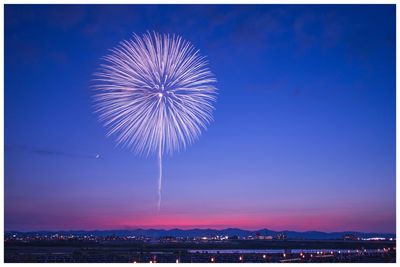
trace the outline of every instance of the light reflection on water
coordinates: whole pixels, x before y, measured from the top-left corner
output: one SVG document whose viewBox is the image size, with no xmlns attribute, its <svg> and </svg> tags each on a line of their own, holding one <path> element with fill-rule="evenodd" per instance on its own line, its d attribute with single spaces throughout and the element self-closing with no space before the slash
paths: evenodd
<svg viewBox="0 0 400 267">
<path fill-rule="evenodd" d="M 323 254 L 338 253 L 345 254 L 362 253 L 360 252 L 368 253 L 372 253 L 383 252 L 383 249 L 365 249 L 361 250 L 353 249 L 228 249 L 208 250 L 199 249 L 195 250 L 188 250 L 189 253 L 207 253 L 214 254 L 218 253 L 225 254 L 272 254 L 295 253 L 313 253 L 317 254 L 319 253 Z"/>
</svg>

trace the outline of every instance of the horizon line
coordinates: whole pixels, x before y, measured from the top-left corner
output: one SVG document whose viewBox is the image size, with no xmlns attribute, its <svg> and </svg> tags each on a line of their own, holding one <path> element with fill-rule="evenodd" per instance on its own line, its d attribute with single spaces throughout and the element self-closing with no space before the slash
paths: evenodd
<svg viewBox="0 0 400 267">
<path fill-rule="evenodd" d="M 188 228 L 186 229 L 174 227 L 175 228 L 146 228 L 136 227 L 138 228 L 122 229 L 124 228 L 110 229 L 93 229 L 87 230 L 83 229 L 71 230 L 73 229 L 67 230 L 68 229 L 60 230 L 4 230 L 4 233 L 9 232 L 21 232 L 25 233 L 34 232 L 72 232 L 81 231 L 86 232 L 97 231 L 101 232 L 102 231 L 128 231 L 143 230 L 147 231 L 152 230 L 160 231 L 183 230 L 181 231 L 202 230 L 209 230 L 222 231 L 232 229 L 244 231 L 248 231 L 253 232 L 265 230 L 276 232 L 296 232 L 301 233 L 314 232 L 329 233 L 327 234 L 335 233 L 352 232 L 356 233 L 373 234 L 391 234 L 396 235 L 396 232 L 392 233 L 393 232 L 376 232 L 366 231 L 368 232 L 353 230 L 343 230 L 333 231 L 311 230 L 274 230 L 266 228 L 262 228 L 253 230 L 235 227 L 229 227 L 220 229 L 212 228 Z"/>
</svg>

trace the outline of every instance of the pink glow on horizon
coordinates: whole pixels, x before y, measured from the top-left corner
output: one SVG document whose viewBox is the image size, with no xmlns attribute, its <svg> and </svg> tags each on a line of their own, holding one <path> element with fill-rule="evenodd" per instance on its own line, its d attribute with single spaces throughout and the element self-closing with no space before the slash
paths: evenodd
<svg viewBox="0 0 400 267">
<path fill-rule="evenodd" d="M 232 228 L 238 228 L 250 230 L 256 230 L 265 228 L 277 231 L 289 230 L 300 231 L 306 231 L 313 230 L 330 232 L 343 231 L 384 232 L 384 229 L 389 227 L 385 223 L 391 215 L 377 217 L 360 215 L 356 220 L 350 218 L 344 214 L 333 214 L 304 214 L 278 215 L 274 214 L 266 215 L 264 214 L 248 216 L 244 214 L 224 214 L 201 216 L 203 215 L 184 215 L 180 214 L 168 215 L 161 214 L 157 215 L 145 214 L 122 217 L 118 216 L 77 216 L 59 215 L 42 221 L 35 221 L 20 227 L 26 230 L 101 230 L 124 229 L 150 228 L 157 229 L 167 229 L 178 228 L 182 229 L 205 228 L 219 229 Z M 40 229 L 33 226 L 40 225 Z"/>
</svg>

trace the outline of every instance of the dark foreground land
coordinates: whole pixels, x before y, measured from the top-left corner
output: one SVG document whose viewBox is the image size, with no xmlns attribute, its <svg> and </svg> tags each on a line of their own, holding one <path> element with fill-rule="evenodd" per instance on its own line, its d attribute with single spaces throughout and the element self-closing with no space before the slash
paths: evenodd
<svg viewBox="0 0 400 267">
<path fill-rule="evenodd" d="M 204 242 L 192 241 L 173 241 L 155 242 L 133 241 L 79 241 L 69 240 L 41 241 L 5 241 L 5 262 L 22 262 L 26 263 L 43 262 L 68 262 L 97 263 L 101 262 L 110 263 L 133 263 L 137 262 L 154 263 L 173 262 L 192 263 L 218 263 L 227 262 L 231 263 L 296 262 L 396 262 L 396 241 L 354 241 L 332 240 L 315 241 L 311 240 L 236 240 Z"/>
</svg>

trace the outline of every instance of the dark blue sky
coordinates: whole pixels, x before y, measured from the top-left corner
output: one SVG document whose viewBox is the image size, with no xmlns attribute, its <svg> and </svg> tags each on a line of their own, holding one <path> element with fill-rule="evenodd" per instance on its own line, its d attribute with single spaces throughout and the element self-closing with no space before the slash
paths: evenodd
<svg viewBox="0 0 400 267">
<path fill-rule="evenodd" d="M 58 229 L 100 229 L 142 227 L 229 227 L 335 231 L 348 230 L 395 232 L 395 5 L 329 5 L 301 6 L 293 5 L 237 6 L 105 5 L 55 6 L 5 5 L 5 229 L 11 230 Z M 105 138 L 105 130 L 92 112 L 90 86 L 93 73 L 108 50 L 134 33 L 141 34 L 148 30 L 182 35 L 207 56 L 218 81 L 219 96 L 214 115 L 215 121 L 196 143 L 186 150 L 164 160 L 163 208 L 160 214 L 156 215 L 157 162 L 155 158 L 139 158 L 129 151 L 116 147 L 113 138 Z"/>
</svg>

